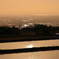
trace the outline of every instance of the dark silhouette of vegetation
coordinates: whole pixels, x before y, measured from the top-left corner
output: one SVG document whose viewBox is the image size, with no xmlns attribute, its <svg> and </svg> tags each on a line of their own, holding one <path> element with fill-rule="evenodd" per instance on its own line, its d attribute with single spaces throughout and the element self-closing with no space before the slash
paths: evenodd
<svg viewBox="0 0 59 59">
<path fill-rule="evenodd" d="M 59 50 L 59 46 L 50 46 L 48 47 L 38 47 L 28 48 L 18 49 L 14 49 L 4 50 L 0 50 L 0 55 L 2 54 L 6 54 L 19 53 L 23 53 L 32 52 L 45 51 L 58 50 Z"/>
<path fill-rule="evenodd" d="M 1 27 L 0 28 L 0 37 L 3 38 L 7 37 L 5 38 L 10 37 L 15 37 L 20 35 L 21 32 L 22 31 L 14 26 L 12 28 L 7 26 L 3 26 Z"/>
<path fill-rule="evenodd" d="M 39 24 L 34 24 L 34 25 L 26 27 L 25 29 L 25 27 L 21 29 L 19 29 L 14 26 L 12 28 L 7 26 L 0 26 L 0 37 L 25 37 L 26 35 L 26 37 L 30 36 L 28 37 L 35 36 L 57 36 L 54 34 L 59 33 L 59 26 L 57 27 L 50 26 Z"/>
<path fill-rule="evenodd" d="M 57 31 L 59 32 L 59 27 L 53 27 L 53 26 L 42 25 L 42 24 L 40 25 L 40 24 L 35 24 L 33 26 L 29 26 L 30 27 L 22 28 L 22 31 L 26 33 L 26 32 L 35 32 L 35 34 L 34 34 L 35 36 L 55 36 L 55 34 Z M 36 34 L 36 35 L 35 35 Z"/>
</svg>

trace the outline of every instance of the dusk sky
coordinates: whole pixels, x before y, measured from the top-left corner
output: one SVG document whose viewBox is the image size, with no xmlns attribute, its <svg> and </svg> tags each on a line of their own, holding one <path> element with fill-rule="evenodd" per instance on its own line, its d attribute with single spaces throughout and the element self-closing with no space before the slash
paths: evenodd
<svg viewBox="0 0 59 59">
<path fill-rule="evenodd" d="M 16 15 L 16 16 L 23 15 L 34 15 L 38 14 L 39 15 L 59 15 L 59 0 L 0 0 L 0 16 L 4 16 L 9 15 L 9 16 Z"/>
</svg>

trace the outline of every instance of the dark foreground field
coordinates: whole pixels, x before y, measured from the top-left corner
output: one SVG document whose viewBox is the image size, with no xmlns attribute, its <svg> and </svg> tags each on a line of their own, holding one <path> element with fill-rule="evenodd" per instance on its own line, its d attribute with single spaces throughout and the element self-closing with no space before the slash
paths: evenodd
<svg viewBox="0 0 59 59">
<path fill-rule="evenodd" d="M 34 52 L 44 51 L 48 51 L 59 50 L 59 46 L 50 46 L 46 47 L 37 47 L 29 48 L 17 49 L 8 49 L 4 50 L 0 49 L 0 55 L 7 54 L 19 53 L 23 53 Z M 17 41 L 21 42 L 26 41 L 30 41 L 43 40 L 54 40 L 59 39 L 59 36 L 41 36 L 39 37 L 15 37 L 11 38 L 13 37 L 9 38 L 0 38 L 0 43 L 9 42 L 17 42 Z"/>
<path fill-rule="evenodd" d="M 43 40 L 50 40 L 59 39 L 59 36 L 41 36 L 39 37 L 17 37 L 5 38 L 0 38 L 0 43 L 7 42 L 13 42 L 22 41 L 20 42 L 25 41 L 30 41 Z"/>
</svg>

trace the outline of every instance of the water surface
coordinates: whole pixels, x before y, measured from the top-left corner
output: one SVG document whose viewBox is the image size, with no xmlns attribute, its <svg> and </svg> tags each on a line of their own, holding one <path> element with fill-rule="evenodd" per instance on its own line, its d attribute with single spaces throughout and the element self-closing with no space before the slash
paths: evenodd
<svg viewBox="0 0 59 59">
<path fill-rule="evenodd" d="M 0 55 L 0 58 L 3 59 L 59 59 L 59 50 L 54 50 L 56 51 L 48 51 L 40 52 L 36 52 L 22 53 L 16 53 L 18 54 L 14 53 L 16 54 L 10 54 Z M 26 48 L 26 46 L 31 45 L 33 46 L 31 47 L 37 47 L 50 46 L 59 46 L 59 40 L 47 40 L 43 41 L 36 41 L 24 42 L 20 42 L 6 43 L 0 43 L 0 49 L 13 49 L 22 48 Z"/>
</svg>

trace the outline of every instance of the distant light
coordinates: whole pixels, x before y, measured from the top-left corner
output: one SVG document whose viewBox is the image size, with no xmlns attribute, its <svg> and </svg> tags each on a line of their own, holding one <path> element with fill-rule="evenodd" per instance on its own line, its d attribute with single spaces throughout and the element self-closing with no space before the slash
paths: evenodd
<svg viewBox="0 0 59 59">
<path fill-rule="evenodd" d="M 28 45 L 24 48 L 33 48 L 33 45 L 31 43 L 30 45 Z"/>
<path fill-rule="evenodd" d="M 27 20 L 23 20 L 21 21 L 25 21 Z"/>
<path fill-rule="evenodd" d="M 46 25 L 49 26 L 51 25 Z"/>
<path fill-rule="evenodd" d="M 24 21 L 30 21 L 28 20 L 22 20 L 22 21 L 26 22 Z"/>
<path fill-rule="evenodd" d="M 59 33 L 56 33 L 56 35 L 59 35 Z"/>
<path fill-rule="evenodd" d="M 33 25 L 33 23 L 28 23 L 29 25 Z"/>
<path fill-rule="evenodd" d="M 28 20 L 32 20 L 34 19 L 30 19 Z"/>
<path fill-rule="evenodd" d="M 8 26 L 12 26 L 12 24 L 7 24 Z"/>
<path fill-rule="evenodd" d="M 24 24 L 24 27 L 26 27 L 30 25 Z"/>
</svg>

